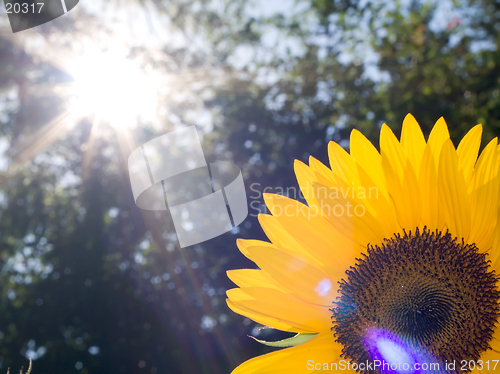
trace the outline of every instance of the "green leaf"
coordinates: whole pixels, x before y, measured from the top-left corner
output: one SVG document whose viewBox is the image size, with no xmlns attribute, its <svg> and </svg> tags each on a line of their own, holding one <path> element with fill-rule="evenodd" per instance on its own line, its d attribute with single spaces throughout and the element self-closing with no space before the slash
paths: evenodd
<svg viewBox="0 0 500 374">
<path fill-rule="evenodd" d="M 296 346 L 305 342 L 312 338 L 312 337 L 316 335 L 317 334 L 298 333 L 298 334 L 292 337 L 278 341 L 274 342 L 269 342 L 261 340 L 258 339 L 252 336 L 249 336 L 253 339 L 258 342 L 267 346 L 276 347 L 287 347 Z"/>
</svg>

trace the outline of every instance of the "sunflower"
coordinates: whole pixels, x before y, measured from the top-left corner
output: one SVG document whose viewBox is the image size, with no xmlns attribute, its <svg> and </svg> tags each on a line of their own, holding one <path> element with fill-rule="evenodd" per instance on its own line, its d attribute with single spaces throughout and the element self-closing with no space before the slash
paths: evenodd
<svg viewBox="0 0 500 374">
<path fill-rule="evenodd" d="M 349 153 L 332 141 L 328 149 L 330 169 L 311 156 L 308 166 L 299 161 L 295 161 L 295 172 L 307 205 L 283 196 L 264 194 L 265 201 L 272 215 L 259 215 L 259 221 L 270 242 L 239 239 L 237 244 L 241 252 L 260 268 L 232 270 L 227 275 L 238 287 L 227 292 L 229 309 L 267 327 L 297 334 L 282 341 L 261 343 L 285 348 L 246 361 L 234 370 L 232 374 L 269 373 L 278 374 L 310 373 L 315 371 L 376 373 L 391 372 L 468 372 L 487 373 L 500 372 L 500 329 L 496 327 L 500 314 L 497 276 L 500 266 L 499 174 L 500 148 L 494 138 L 478 156 L 483 126 L 478 125 L 470 130 L 455 150 L 443 117 L 437 121 L 426 142 L 420 127 L 412 115 L 408 114 L 404 120 L 400 142 L 386 124 L 381 127 L 380 152 L 356 129 L 351 132 Z"/>
</svg>

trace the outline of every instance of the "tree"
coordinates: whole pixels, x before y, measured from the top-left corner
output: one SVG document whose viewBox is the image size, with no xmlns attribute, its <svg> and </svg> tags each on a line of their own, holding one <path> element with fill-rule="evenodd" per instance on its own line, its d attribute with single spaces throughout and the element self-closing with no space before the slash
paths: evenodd
<svg viewBox="0 0 500 374">
<path fill-rule="evenodd" d="M 0 144 L 9 148 L 1 161 L 0 234 L 2 265 L 0 295 L 0 350 L 2 368 L 22 366 L 20 353 L 34 357 L 37 372 L 137 372 L 225 373 L 248 357 L 268 351 L 247 337 L 247 333 L 271 338 L 272 331 L 256 331 L 254 323 L 229 311 L 225 303 L 225 290 L 233 286 L 224 273 L 230 269 L 255 266 L 236 250 L 236 237 L 265 239 L 255 214 L 264 210 L 262 192 L 286 193 L 301 200 L 293 172 L 293 159 L 307 160 L 311 154 L 326 164 L 328 141 L 333 140 L 346 147 L 350 129 L 359 127 L 376 145 L 380 126 L 385 121 L 398 133 L 403 117 L 412 111 L 426 133 L 441 114 L 448 121 L 454 141 L 476 122 L 484 122 L 487 140 L 497 133 L 498 68 L 497 3 L 475 1 L 456 9 L 461 18 L 451 18 L 446 25 L 434 26 L 439 4 L 414 2 L 408 8 L 398 2 L 316 1 L 298 3 L 293 11 L 270 15 L 249 13 L 247 2 L 155 1 L 155 11 L 184 37 L 184 44 L 150 49 L 141 44 L 133 45 L 127 58 L 141 60 L 143 68 L 152 68 L 169 77 L 172 88 L 160 100 L 166 114 L 156 123 L 142 123 L 123 132 L 105 122 L 96 127 L 91 116 L 78 121 L 67 131 L 68 91 L 53 91 L 70 85 L 71 79 L 58 62 L 26 49 L 23 38 L 2 35 L 0 39 Z M 196 123 L 200 112 L 209 113 L 211 126 L 198 126 L 208 162 L 229 160 L 242 168 L 249 198 L 249 218 L 236 230 L 191 248 L 179 249 L 169 213 L 140 211 L 134 204 L 128 181 L 127 156 L 137 146 L 172 129 L 175 121 L 184 124 Z M 76 22 L 64 17 L 37 29 L 49 50 L 70 53 L 75 46 L 67 40 L 93 37 L 87 30 L 110 30 L 98 17 L 82 13 Z"/>
</svg>

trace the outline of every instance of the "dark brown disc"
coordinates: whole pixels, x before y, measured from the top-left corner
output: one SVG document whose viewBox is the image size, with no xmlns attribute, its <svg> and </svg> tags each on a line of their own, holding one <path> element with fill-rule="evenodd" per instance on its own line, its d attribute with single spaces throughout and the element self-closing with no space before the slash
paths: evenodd
<svg viewBox="0 0 500 374">
<path fill-rule="evenodd" d="M 479 360 L 482 353 L 488 349 L 499 314 L 499 302 L 500 294 L 497 288 L 497 277 L 491 269 L 484 253 L 479 253 L 475 245 L 456 240 L 449 233 L 431 232 L 425 228 L 422 233 L 417 229 L 414 234 L 396 235 L 390 239 L 386 239 L 382 246 L 368 246 L 367 254 L 346 272 L 347 279 L 340 282 L 340 296 L 332 308 L 334 325 L 333 330 L 337 341 L 343 345 L 343 357 L 354 362 L 364 362 L 372 360 L 366 342 L 366 336 L 371 331 L 385 331 L 396 336 L 419 357 L 432 357 L 442 363 Z M 375 370 L 359 370 L 365 373 L 375 373 Z M 457 367 L 456 372 L 464 372 Z"/>
</svg>

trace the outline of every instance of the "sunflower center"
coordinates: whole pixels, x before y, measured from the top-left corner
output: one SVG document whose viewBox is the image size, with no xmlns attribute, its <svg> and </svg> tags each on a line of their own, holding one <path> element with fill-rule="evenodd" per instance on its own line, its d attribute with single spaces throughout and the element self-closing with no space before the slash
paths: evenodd
<svg viewBox="0 0 500 374">
<path fill-rule="evenodd" d="M 455 306 L 452 292 L 446 288 L 437 280 L 421 274 L 408 274 L 408 276 L 401 279 L 386 290 L 380 299 L 378 316 L 381 324 L 392 331 L 399 334 L 417 337 L 421 340 L 431 339 L 445 330 L 449 322 L 452 318 L 452 312 Z"/>
<path fill-rule="evenodd" d="M 373 361 L 378 345 L 375 331 L 392 336 L 414 361 L 420 361 L 440 363 L 446 372 L 455 372 L 454 368 L 446 367 L 446 363 L 479 360 L 482 353 L 488 349 L 499 314 L 498 302 L 500 295 L 496 288 L 497 280 L 495 274 L 488 269 L 489 265 L 483 253 L 479 253 L 475 245 L 467 245 L 452 238 L 449 233 L 431 232 L 425 228 L 422 233 L 417 229 L 414 234 L 396 235 L 381 246 L 369 246 L 366 255 L 347 271 L 347 279 L 340 282 L 340 297 L 333 308 L 334 330 L 337 341 L 343 345 L 343 357 L 354 362 Z M 457 364 L 456 373 L 462 368 Z M 377 371 L 361 370 L 366 373 Z M 380 367 L 377 372 L 385 372 Z"/>
</svg>

